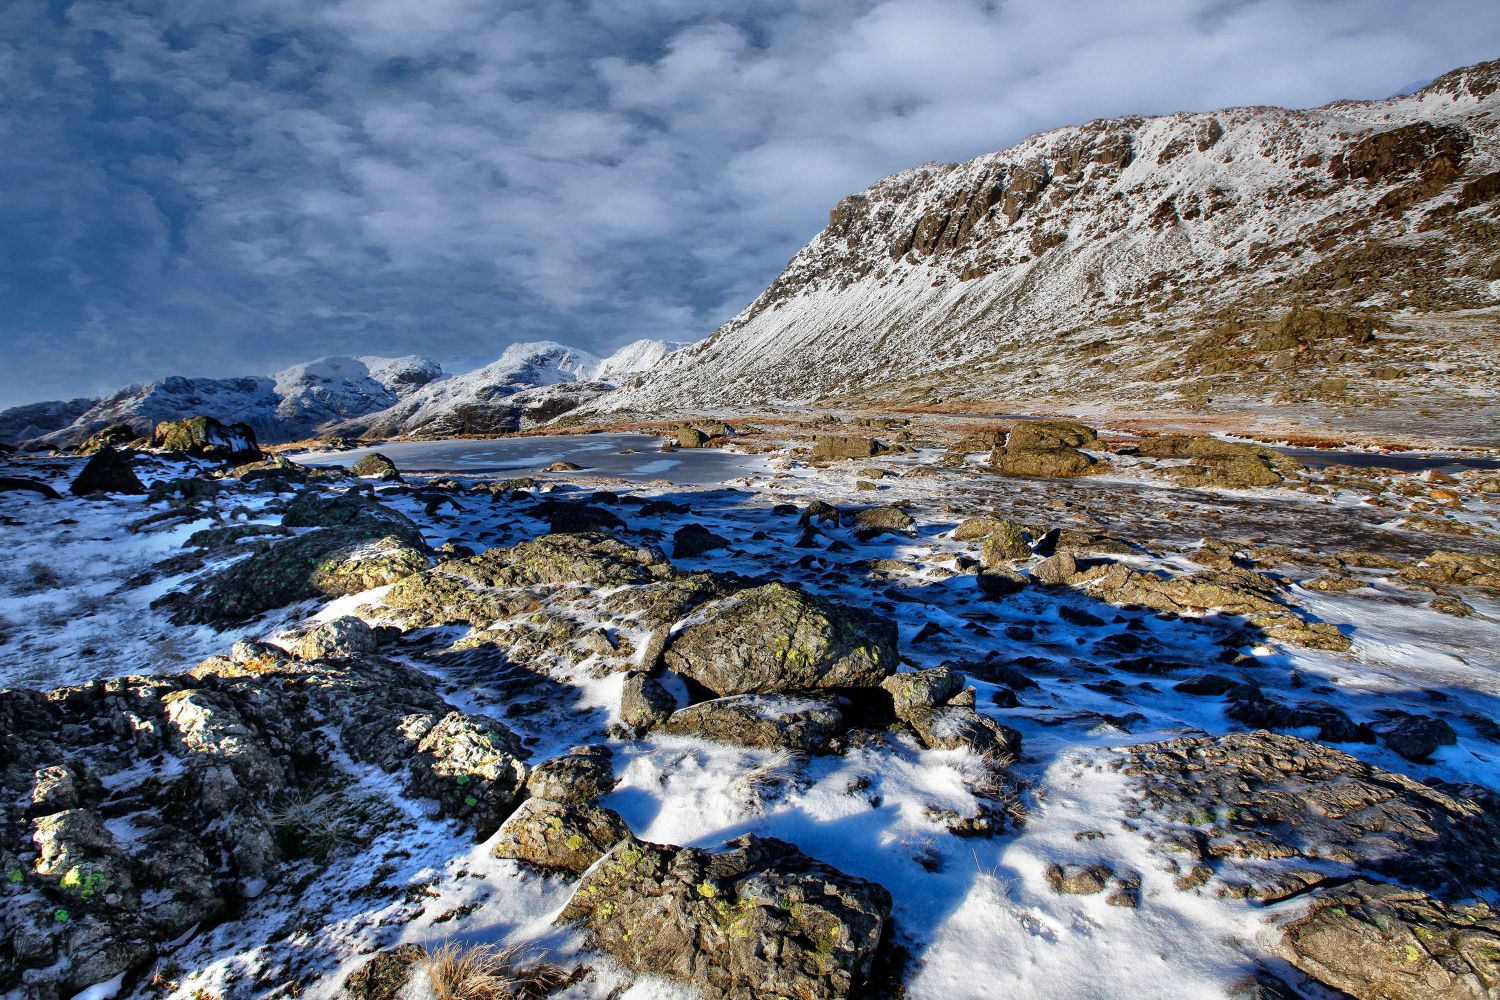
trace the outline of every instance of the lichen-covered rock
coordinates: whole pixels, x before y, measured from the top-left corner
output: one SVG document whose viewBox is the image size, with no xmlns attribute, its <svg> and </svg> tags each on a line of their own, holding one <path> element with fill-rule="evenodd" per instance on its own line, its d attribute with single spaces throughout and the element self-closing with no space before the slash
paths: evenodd
<svg viewBox="0 0 1500 1000">
<path fill-rule="evenodd" d="M 342 616 L 335 619 L 317 623 L 296 637 L 293 649 L 297 656 L 308 660 L 345 658 L 374 652 L 378 644 L 374 630 L 362 620 L 353 616 Z"/>
<path fill-rule="evenodd" d="M 1024 420 L 1015 424 L 1006 437 L 1005 447 L 1010 450 L 1042 450 L 1085 447 L 1097 442 L 1097 434 L 1093 429 L 1081 424 L 1064 421 L 1040 420 Z"/>
<path fill-rule="evenodd" d="M 1271 460 L 1261 455 L 1249 454 L 1217 458 L 1202 458 L 1192 464 L 1161 469 L 1160 474 L 1186 487 L 1216 487 L 1234 489 L 1244 489 L 1270 487 L 1284 483 L 1286 479 Z"/>
<path fill-rule="evenodd" d="M 1500 831 L 1479 805 L 1395 773 L 1379 770 L 1342 751 L 1290 735 L 1258 731 L 1215 737 L 1186 737 L 1134 747 L 1125 752 L 1120 764 L 1140 800 L 1131 815 L 1149 821 L 1195 827 L 1195 841 L 1205 857 L 1273 865 L 1280 883 L 1294 888 L 1253 889 L 1254 894 L 1274 899 L 1307 884 L 1340 874 L 1395 879 L 1435 893 L 1465 893 L 1474 885 L 1495 884 L 1500 875 Z M 1250 876 L 1230 867 L 1219 873 L 1226 880 Z"/>
<path fill-rule="evenodd" d="M 804 854 L 789 843 L 748 834 L 728 843 L 723 853 L 650 844 L 631 838 L 621 841 L 586 874 L 558 920 L 585 927 L 592 946 L 604 949 L 629 969 L 688 981 L 710 1000 L 832 1000 L 847 997 L 867 979 L 890 912 L 891 896 L 882 886 L 843 873 Z"/>
<path fill-rule="evenodd" d="M 116 423 L 104 427 L 73 447 L 73 453 L 80 455 L 91 455 L 106 447 L 117 448 L 141 443 L 149 436 L 137 432 L 130 424 Z"/>
<path fill-rule="evenodd" d="M 915 523 L 911 516 L 896 506 L 879 506 L 858 510 L 853 517 L 854 525 L 861 534 L 869 536 L 887 532 L 905 533 L 911 530 Z"/>
<path fill-rule="evenodd" d="M 653 728 L 673 713 L 677 706 L 673 696 L 654 678 L 644 673 L 632 672 L 625 677 L 622 689 L 620 715 L 625 724 L 640 732 Z"/>
<path fill-rule="evenodd" d="M 1115 874 L 1109 866 L 1102 864 L 1061 864 L 1049 864 L 1043 875 L 1053 891 L 1061 894 L 1090 895 L 1102 892 L 1108 887 L 1109 881 Z"/>
<path fill-rule="evenodd" d="M 1417 564 L 1404 568 L 1398 575 L 1404 580 L 1425 585 L 1471 587 L 1500 596 L 1500 555 L 1495 555 L 1438 550 Z"/>
<path fill-rule="evenodd" d="M 1491 1000 L 1500 986 L 1500 915 L 1484 903 L 1445 903 L 1418 891 L 1360 879 L 1335 888 L 1315 891 L 1309 912 L 1283 925 L 1280 950 L 1285 959 L 1319 983 L 1359 1000 Z"/>
<path fill-rule="evenodd" d="M 524 796 L 528 774 L 521 747 L 511 732 L 492 720 L 453 711 L 433 721 L 419 739 L 410 766 L 409 791 L 438 801 L 445 815 L 456 817 L 474 827 L 476 839 L 484 839 L 496 830 Z"/>
<path fill-rule="evenodd" d="M 986 569 L 1003 568 L 1031 557 L 1032 551 L 1028 535 L 1020 526 L 1007 519 L 1000 519 L 997 523 L 995 529 L 985 536 L 981 546 L 981 565 Z"/>
<path fill-rule="evenodd" d="M 709 436 L 697 428 L 687 425 L 678 428 L 676 432 L 676 441 L 679 447 L 693 449 L 703 447 L 709 440 Z"/>
<path fill-rule="evenodd" d="M 595 806 L 562 803 L 534 796 L 522 803 L 500 828 L 492 852 L 495 857 L 523 861 L 539 868 L 581 874 L 615 845 L 630 836 L 629 827 L 615 811 Z"/>
<path fill-rule="evenodd" d="M 116 493 L 137 495 L 146 493 L 146 489 L 132 469 L 129 456 L 110 447 L 104 447 L 93 454 L 70 486 L 70 492 L 77 497 L 97 493 Z"/>
<path fill-rule="evenodd" d="M 376 479 L 384 481 L 397 481 L 401 479 L 399 470 L 393 461 L 383 454 L 376 452 L 365 456 L 351 466 L 349 472 L 356 477 Z"/>
<path fill-rule="evenodd" d="M 226 425 L 212 417 L 202 415 L 173 421 L 163 421 L 156 424 L 150 440 L 150 447 L 157 450 L 178 452 L 236 462 L 254 461 L 261 455 L 253 429 L 242 423 Z"/>
<path fill-rule="evenodd" d="M 1070 448 L 1033 449 L 1007 446 L 1003 449 L 996 449 L 991 455 L 989 464 L 993 470 L 1003 475 L 1027 478 L 1069 478 L 1088 474 L 1104 469 L 1103 464 L 1080 451 Z"/>
<path fill-rule="evenodd" d="M 894 710 L 898 718 L 904 719 L 915 711 L 928 709 L 945 704 L 964 689 L 964 675 L 948 666 L 943 666 L 925 670 L 895 673 L 883 680 L 879 686 L 892 695 Z"/>
<path fill-rule="evenodd" d="M 399 1000 L 406 989 L 415 969 L 429 957 L 428 949 L 416 944 L 402 944 L 375 954 L 370 960 L 348 975 L 342 986 L 343 995 L 352 1000 Z"/>
<path fill-rule="evenodd" d="M 701 702 L 675 712 L 661 724 L 660 730 L 670 734 L 695 736 L 721 742 L 761 748 L 781 748 L 812 754 L 827 752 L 843 728 L 843 717 L 837 706 L 827 699 L 769 694 L 741 694 Z"/>
<path fill-rule="evenodd" d="M 424 545 L 397 534 L 371 534 L 384 529 L 358 525 L 324 528 L 273 544 L 257 546 L 249 556 L 185 592 L 160 599 L 154 606 L 166 608 L 177 623 L 225 624 L 245 621 L 267 611 L 309 598 L 344 596 L 390 584 L 426 569 L 429 562 Z"/>
<path fill-rule="evenodd" d="M 896 668 L 897 631 L 894 622 L 822 600 L 796 587 L 774 582 L 701 607 L 690 622 L 672 641 L 663 655 L 668 666 L 719 696 L 876 685 Z"/>
<path fill-rule="evenodd" d="M 1031 568 L 1030 574 L 1033 581 L 1046 586 L 1065 586 L 1070 584 L 1079 571 L 1075 557 L 1071 552 L 1057 552 L 1038 563 Z"/>
<path fill-rule="evenodd" d="M 540 763 L 533 768 L 527 782 L 527 788 L 531 795 L 563 804 L 584 804 L 606 794 L 615 787 L 616 781 L 613 771 L 613 753 L 607 745 L 576 746 L 563 754 Z"/>
</svg>

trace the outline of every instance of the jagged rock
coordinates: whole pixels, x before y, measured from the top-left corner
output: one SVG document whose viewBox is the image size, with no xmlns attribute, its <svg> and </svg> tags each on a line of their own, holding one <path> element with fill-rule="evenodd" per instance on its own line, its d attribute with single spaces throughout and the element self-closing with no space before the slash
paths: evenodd
<svg viewBox="0 0 1500 1000">
<path fill-rule="evenodd" d="M 844 459 L 863 459 L 877 456 L 889 450 L 885 445 L 873 438 L 847 435 L 823 435 L 816 439 L 811 455 L 813 461 Z"/>
<path fill-rule="evenodd" d="M 945 665 L 935 668 L 910 672 L 902 672 L 893 674 L 882 681 L 880 687 L 892 695 L 893 707 L 897 717 L 904 720 L 915 711 L 928 709 L 945 704 L 964 689 L 964 676 L 949 666 Z"/>
<path fill-rule="evenodd" d="M 371 478 L 386 481 L 399 481 L 401 477 L 398 469 L 394 462 L 384 455 L 377 452 L 365 456 L 351 466 L 349 470 L 350 474 L 362 478 Z"/>
<path fill-rule="evenodd" d="M 298 635 L 293 648 L 296 655 L 304 659 L 340 659 L 374 652 L 378 644 L 374 630 L 362 620 L 353 616 L 343 616 L 332 620 L 319 623 Z"/>
<path fill-rule="evenodd" d="M 147 436 L 138 432 L 127 423 L 115 423 L 100 429 L 72 448 L 77 455 L 91 455 L 106 447 L 113 448 L 125 447 L 139 442 Z"/>
<path fill-rule="evenodd" d="M 648 730 L 664 721 L 677 708 L 675 699 L 658 681 L 644 673 L 629 673 L 625 678 L 622 690 L 620 713 L 624 723 L 638 731 Z"/>
<path fill-rule="evenodd" d="M 825 601 L 793 586 L 774 583 L 744 591 L 701 607 L 668 646 L 663 656 L 668 667 L 718 696 L 874 685 L 896 669 L 897 630 L 894 622 Z"/>
<path fill-rule="evenodd" d="M 659 728 L 665 733 L 696 736 L 716 741 L 753 747 L 782 748 L 804 753 L 824 753 L 843 728 L 843 717 L 837 706 L 827 699 L 769 694 L 741 694 L 701 702 L 674 712 Z"/>
<path fill-rule="evenodd" d="M 224 425 L 213 417 L 197 416 L 184 419 L 157 423 L 151 436 L 150 447 L 159 450 L 181 452 L 196 456 L 222 459 L 241 463 L 258 459 L 261 454 L 253 429 L 242 423 Z"/>
<path fill-rule="evenodd" d="M 886 532 L 904 533 L 910 531 L 915 523 L 914 519 L 904 511 L 895 506 L 881 506 L 858 510 L 853 517 L 854 526 L 862 535 L 871 536 Z"/>
<path fill-rule="evenodd" d="M 246 621 L 266 611 L 312 597 L 339 597 L 394 583 L 428 568 L 427 552 L 399 534 L 374 534 L 382 529 L 358 524 L 343 527 L 318 529 L 296 537 L 268 545 L 257 546 L 251 555 L 185 593 L 169 595 L 152 605 L 168 609 L 175 622 L 219 624 Z"/>
<path fill-rule="evenodd" d="M 698 558 L 708 552 L 724 548 L 730 544 L 728 540 L 697 524 L 689 524 L 677 530 L 673 536 L 673 558 Z"/>
<path fill-rule="evenodd" d="M 534 796 L 526 800 L 500 827 L 492 852 L 495 857 L 523 861 L 542 869 L 567 871 L 577 875 L 583 873 L 613 846 L 630 836 L 629 826 L 612 810 L 590 805 L 566 804 Z"/>
<path fill-rule="evenodd" d="M 558 920 L 586 927 L 591 943 L 633 970 L 688 981 L 710 1000 L 831 1000 L 846 997 L 866 980 L 889 916 L 891 897 L 882 886 L 843 873 L 804 854 L 789 843 L 748 834 L 728 843 L 723 853 L 656 845 L 629 838 L 619 843 L 586 874 Z"/>
<path fill-rule="evenodd" d="M 1341 873 L 1391 878 L 1434 892 L 1464 892 L 1472 885 L 1493 884 L 1500 875 L 1500 831 L 1479 805 L 1403 776 L 1375 768 L 1340 750 L 1294 736 L 1258 731 L 1215 737 L 1186 737 L 1129 748 L 1120 765 L 1140 799 L 1132 815 L 1195 828 L 1205 857 L 1273 863 L 1284 876 L 1304 871 L 1313 882 Z"/>
<path fill-rule="evenodd" d="M 1033 581 L 1048 586 L 1064 586 L 1070 584 L 1079 571 L 1075 557 L 1069 552 L 1058 552 L 1038 563 L 1031 569 L 1030 574 Z"/>
<path fill-rule="evenodd" d="M 99 492 L 130 494 L 144 494 L 146 489 L 132 469 L 129 456 L 110 447 L 104 447 L 95 453 L 88 461 L 70 486 L 70 492 L 77 497 Z"/>
<path fill-rule="evenodd" d="M 1457 736 L 1451 726 L 1442 720 L 1429 716 L 1405 713 L 1400 713 L 1390 722 L 1378 729 L 1382 741 L 1388 748 L 1408 760 L 1418 763 L 1428 763 L 1438 748 L 1456 744 Z"/>
<path fill-rule="evenodd" d="M 416 755 L 411 759 L 409 789 L 417 795 L 438 800 L 444 815 L 457 817 L 472 825 L 480 841 L 494 832 L 522 798 L 528 775 L 519 743 L 508 730 L 489 719 L 453 711 L 432 722 L 416 744 Z"/>
<path fill-rule="evenodd" d="M 617 783 L 613 773 L 613 753 L 607 745 L 592 745 L 572 748 L 564 754 L 544 761 L 533 768 L 527 782 L 527 788 L 531 795 L 559 803 L 577 805 L 589 802 L 611 791 Z"/>
<path fill-rule="evenodd" d="M 1332 889 L 1316 890 L 1309 912 L 1283 925 L 1280 953 L 1297 968 L 1324 985 L 1359 1000 L 1491 1000 L 1500 981 L 1500 916 L 1484 903 L 1444 903 L 1419 891 L 1360 879 Z"/>
<path fill-rule="evenodd" d="M 27 491 L 36 493 L 48 499 L 62 499 L 61 495 L 51 486 L 39 480 L 25 477 L 0 477 L 0 493 L 20 491 Z"/>
</svg>

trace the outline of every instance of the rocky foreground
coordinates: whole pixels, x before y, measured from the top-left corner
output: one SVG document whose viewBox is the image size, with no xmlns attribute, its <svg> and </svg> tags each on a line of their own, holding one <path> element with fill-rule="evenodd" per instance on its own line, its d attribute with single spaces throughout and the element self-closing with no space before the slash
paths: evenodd
<svg viewBox="0 0 1500 1000">
<path fill-rule="evenodd" d="M 96 440 L 89 456 L 11 457 L 0 471 L 0 526 L 9 554 L 0 597 L 0 992 L 18 997 L 478 996 L 795 998 L 976 996 L 1494 998 L 1500 984 L 1500 474 L 1306 468 L 1262 446 L 1181 435 L 1124 437 L 1061 421 L 955 428 L 893 420 L 811 427 L 681 426 L 668 447 L 726 447 L 764 454 L 764 472 L 711 489 L 593 480 L 577 471 L 506 480 L 415 476 L 376 459 L 342 471 L 253 455 L 200 422 L 124 448 Z M 519 945 L 516 954 L 449 950 L 447 945 Z"/>
</svg>

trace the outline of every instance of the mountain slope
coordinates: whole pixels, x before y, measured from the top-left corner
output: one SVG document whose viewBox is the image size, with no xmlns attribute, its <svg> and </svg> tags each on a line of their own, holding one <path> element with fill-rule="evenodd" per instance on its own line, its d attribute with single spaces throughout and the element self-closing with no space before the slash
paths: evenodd
<svg viewBox="0 0 1500 1000">
<path fill-rule="evenodd" d="M 1323 399 L 1349 406 L 1435 392 L 1482 402 L 1500 378 L 1500 330 L 1492 314 L 1456 313 L 1500 304 L 1500 94 L 1500 62 L 1447 73 L 1413 95 L 1374 102 L 1342 102 L 1309 111 L 1256 108 L 1099 121 L 1031 136 L 1010 149 L 958 164 L 930 164 L 890 176 L 834 207 L 828 224 L 757 300 L 706 341 L 671 355 L 645 379 L 594 404 L 600 410 L 717 406 L 750 409 L 778 403 L 897 403 L 952 406 L 966 400 L 1261 401 Z"/>
</svg>

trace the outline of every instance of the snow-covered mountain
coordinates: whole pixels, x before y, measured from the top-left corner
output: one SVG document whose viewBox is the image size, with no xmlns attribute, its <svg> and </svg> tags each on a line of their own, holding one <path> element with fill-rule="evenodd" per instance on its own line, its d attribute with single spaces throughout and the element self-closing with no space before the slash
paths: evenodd
<svg viewBox="0 0 1500 1000">
<path fill-rule="evenodd" d="M 675 346 L 664 341 L 639 339 L 604 359 L 551 342 L 524 343 L 511 346 L 494 362 L 477 370 L 431 383 L 387 409 L 344 422 L 335 429 L 346 436 L 387 437 L 402 435 L 441 436 L 506 433 L 544 423 L 606 394 L 624 378 L 659 363 Z"/>
<path fill-rule="evenodd" d="M 669 356 L 645 378 L 595 403 L 593 409 L 744 408 L 809 401 L 954 405 L 969 400 L 1205 401 L 1321 399 L 1344 406 L 1438 395 L 1481 403 L 1500 381 L 1494 308 L 1500 300 L 1500 61 L 1451 72 L 1411 95 L 1300 111 L 1264 107 L 1105 120 L 1033 135 L 1010 149 L 958 164 L 931 163 L 893 175 L 838 203 L 819 233 L 759 298 L 707 340 Z"/>
<path fill-rule="evenodd" d="M 485 434 L 507 432 L 541 424 L 605 394 L 627 377 L 646 370 L 680 346 L 659 340 L 639 340 L 604 358 L 551 342 L 514 343 L 493 363 L 464 374 L 445 376 L 439 363 L 422 357 L 334 356 L 296 365 L 273 375 L 222 379 L 171 377 L 121 390 L 108 397 L 32 404 L 0 412 L 0 441 L 37 443 L 57 447 L 73 444 L 112 424 L 127 423 L 145 432 L 158 421 L 205 414 L 226 422 L 247 422 L 262 442 L 294 440 L 325 433 L 359 436 Z"/>
<path fill-rule="evenodd" d="M 290 440 L 310 435 L 328 424 L 390 406 L 443 374 L 435 361 L 413 356 L 394 358 L 336 356 L 296 365 L 274 375 L 216 379 L 175 376 L 126 388 L 102 399 L 31 405 L 0 412 L 0 426 L 11 433 L 10 441 L 32 440 L 55 446 L 72 444 L 111 424 L 126 423 L 146 433 L 155 422 L 205 414 L 227 423 L 249 423 L 261 441 Z"/>
</svg>

